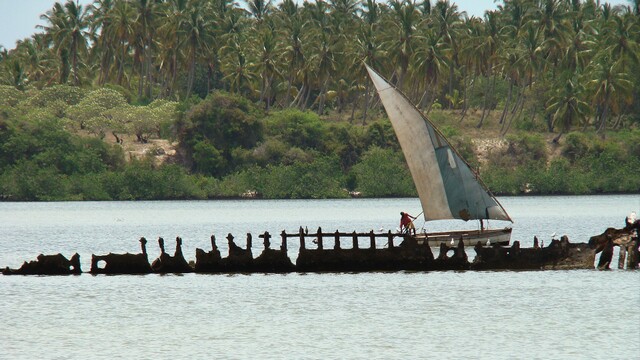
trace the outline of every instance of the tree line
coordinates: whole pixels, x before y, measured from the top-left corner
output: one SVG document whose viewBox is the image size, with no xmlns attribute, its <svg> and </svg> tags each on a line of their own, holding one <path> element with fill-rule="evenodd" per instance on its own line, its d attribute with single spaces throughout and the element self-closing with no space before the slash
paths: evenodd
<svg viewBox="0 0 640 360">
<path fill-rule="evenodd" d="M 481 18 L 466 16 L 452 1 L 318 1 L 300 4 L 287 0 L 275 4 L 259 0 L 239 4 L 225 0 L 98 0 L 86 7 L 70 0 L 43 14 L 43 32 L 17 43 L 14 49 L 0 49 L 0 200 L 71 200 L 196 199 L 238 197 L 247 192 L 266 198 L 309 198 L 346 197 L 356 193 L 370 197 L 417 195 L 389 120 L 382 118 L 383 111 L 363 65 L 368 63 L 399 88 L 433 121 L 496 194 L 578 194 L 636 192 L 640 189 L 640 110 L 639 15 L 637 5 L 612 7 L 595 1 L 561 0 L 510 0 Z M 125 142 L 144 143 L 161 138 L 179 144 L 169 163 L 157 164 L 162 149 L 151 147 L 145 157 L 130 159 Z M 507 144 L 481 156 L 461 130 L 478 128 Z M 554 155 L 549 154 L 546 135 L 554 131 Z"/>
<path fill-rule="evenodd" d="M 14 49 L 0 49 L 0 83 L 22 89 L 30 87 L 42 88 L 58 84 L 96 88 L 110 85 L 129 90 L 134 102 L 146 104 L 158 99 L 181 102 L 195 95 L 203 98 L 217 89 L 243 96 L 267 109 L 298 108 L 324 114 L 331 109 L 348 115 L 351 121 L 366 122 L 370 108 L 378 105 L 362 63 L 368 63 L 393 82 L 427 113 L 433 108 L 458 109 L 463 122 L 470 106 L 483 111 L 476 125 L 481 128 L 489 113 L 499 108 L 503 134 L 519 119 L 539 117 L 549 131 L 558 131 L 558 137 L 576 127 L 590 127 L 602 133 L 607 128 L 619 128 L 638 121 L 640 70 L 640 28 L 638 3 L 615 7 L 592 0 L 507 0 L 494 11 L 487 11 L 482 18 L 466 15 L 452 1 L 364 0 L 315 0 L 299 4 L 293 0 L 250 0 L 240 3 L 227 0 L 99 0 L 88 6 L 69 0 L 43 13 L 42 32 L 18 42 Z"/>
<path fill-rule="evenodd" d="M 100 88 L 88 92 L 73 86 L 61 85 L 23 91 L 0 84 L 0 201 L 209 199 L 254 196 L 265 198 L 339 198 L 355 195 L 369 197 L 416 196 L 416 191 L 390 122 L 381 117 L 363 126 L 354 126 L 345 121 L 330 121 L 309 110 L 289 109 L 265 111 L 246 98 L 217 90 L 203 99 L 192 98 L 189 102 L 154 101 L 147 105 L 131 105 L 126 100 L 123 89 Z M 504 137 L 505 145 L 480 154 L 470 138 L 461 134 L 458 117 L 448 110 L 434 109 L 431 118 L 473 168 L 479 169 L 486 184 L 498 195 L 551 194 L 636 193 L 640 188 L 640 129 L 610 132 L 606 140 L 594 132 L 572 131 L 554 149 L 560 156 L 549 154 L 546 135 L 535 131 L 519 131 Z M 176 154 L 168 157 L 158 143 L 168 141 L 178 144 Z M 143 154 L 133 156 L 131 150 L 147 140 Z M 485 126 L 498 127 L 495 115 Z"/>
</svg>

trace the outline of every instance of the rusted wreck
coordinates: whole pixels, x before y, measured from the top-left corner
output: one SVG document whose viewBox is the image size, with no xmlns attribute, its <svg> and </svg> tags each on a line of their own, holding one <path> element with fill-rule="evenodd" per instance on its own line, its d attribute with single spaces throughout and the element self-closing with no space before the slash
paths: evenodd
<svg viewBox="0 0 640 360">
<path fill-rule="evenodd" d="M 54 255 L 45 255 L 41 254 L 37 256 L 36 260 L 27 262 L 25 261 L 21 267 L 17 269 L 11 269 L 7 266 L 2 272 L 3 275 L 74 275 L 81 274 L 82 272 L 80 264 L 80 256 L 76 253 L 69 259 L 59 253 Z"/>
<path fill-rule="evenodd" d="M 597 235 L 591 237 L 588 243 L 590 248 L 594 249 L 595 254 L 602 253 L 598 262 L 597 268 L 603 270 L 609 269 L 614 256 L 614 247 L 618 246 L 620 250 L 618 264 L 618 269 L 637 269 L 640 264 L 640 255 L 638 247 L 640 236 L 640 222 L 637 222 L 632 225 L 626 227 L 622 229 L 608 228 L 601 234 Z"/>
<path fill-rule="evenodd" d="M 544 248 L 536 237 L 532 248 L 521 248 L 518 240 L 508 247 L 495 244 L 483 244 L 479 242 L 474 246 L 475 255 L 470 262 L 462 239 L 447 244 L 441 243 L 436 255 L 428 243 L 414 236 L 390 232 L 382 233 L 346 233 L 342 232 L 324 233 L 321 228 L 310 234 L 301 228 L 297 233 L 280 233 L 281 243 L 279 249 L 272 249 L 271 236 L 267 231 L 259 236 L 263 243 L 263 249 L 259 257 L 253 258 L 253 236 L 248 232 L 244 248 L 235 243 L 233 234 L 227 234 L 228 255 L 223 258 L 217 245 L 215 236 L 211 236 L 211 251 L 196 249 L 195 262 L 186 260 L 182 251 L 182 238 L 176 237 L 176 247 L 173 257 L 165 252 L 164 239 L 158 238 L 160 256 L 149 264 L 145 238 L 140 238 L 141 254 L 122 254 L 92 255 L 90 274 L 101 274 L 188 273 L 192 272 L 208 274 L 224 273 L 342 272 L 395 271 L 498 270 L 593 269 L 597 254 L 602 252 L 596 268 L 608 269 L 612 261 L 613 247 L 620 246 L 619 268 L 637 269 L 639 264 L 637 229 L 607 229 L 604 233 L 591 237 L 589 243 L 571 243 L 565 235 L 560 240 L 554 239 Z M 45 275 L 81 273 L 78 253 L 68 261 L 61 254 L 48 256 L 40 255 L 37 261 L 26 263 L 19 269 L 4 269 L 3 274 Z M 299 250 L 295 265 L 287 254 L 288 242 L 295 237 L 299 242 Z"/>
<path fill-rule="evenodd" d="M 152 271 L 149 263 L 146 248 L 147 240 L 143 237 L 139 240 L 141 248 L 141 253 L 137 254 L 132 254 L 128 253 L 122 254 L 118 254 L 110 253 L 106 255 L 92 255 L 90 274 L 146 274 Z"/>
</svg>

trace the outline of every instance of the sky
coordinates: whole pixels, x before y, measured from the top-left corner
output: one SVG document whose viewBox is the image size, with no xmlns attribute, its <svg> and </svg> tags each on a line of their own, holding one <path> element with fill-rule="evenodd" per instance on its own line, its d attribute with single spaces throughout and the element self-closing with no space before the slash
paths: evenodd
<svg viewBox="0 0 640 360">
<path fill-rule="evenodd" d="M 16 41 L 29 37 L 36 32 L 41 32 L 41 30 L 36 29 L 36 25 L 45 25 L 45 22 L 40 19 L 40 15 L 52 8 L 56 0 L 0 0 L 0 45 L 8 49 L 14 48 Z M 465 11 L 470 16 L 482 17 L 486 10 L 496 10 L 497 4 L 503 1 L 485 0 L 452 0 L 458 7 L 459 11 Z M 621 4 L 626 5 L 630 5 L 632 0 L 610 0 L 605 1 L 613 5 Z M 92 4 L 92 0 L 79 0 L 82 5 Z M 66 0 L 58 0 L 63 2 Z"/>
</svg>

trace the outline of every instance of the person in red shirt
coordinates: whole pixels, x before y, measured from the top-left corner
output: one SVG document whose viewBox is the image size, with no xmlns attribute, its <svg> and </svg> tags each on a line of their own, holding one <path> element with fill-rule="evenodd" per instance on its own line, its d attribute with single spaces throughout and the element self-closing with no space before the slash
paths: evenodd
<svg viewBox="0 0 640 360">
<path fill-rule="evenodd" d="M 415 236 L 416 234 L 416 230 L 412 220 L 417 218 L 405 212 L 400 212 L 401 217 L 400 224 L 400 229 L 401 233 L 410 233 L 411 230 Z"/>
</svg>

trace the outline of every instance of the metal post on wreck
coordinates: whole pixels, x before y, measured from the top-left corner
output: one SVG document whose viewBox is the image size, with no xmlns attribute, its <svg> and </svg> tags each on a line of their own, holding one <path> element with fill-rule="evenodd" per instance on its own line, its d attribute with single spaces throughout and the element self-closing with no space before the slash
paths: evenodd
<svg viewBox="0 0 640 360">
<path fill-rule="evenodd" d="M 266 232 L 258 237 L 263 238 L 263 242 L 264 248 L 265 250 L 270 249 L 270 240 L 271 236 L 268 231 L 264 231 Z"/>
<path fill-rule="evenodd" d="M 250 251 L 252 247 L 252 237 L 251 233 L 247 233 L 246 245 L 246 249 Z"/>
<path fill-rule="evenodd" d="M 369 234 L 370 238 L 370 248 L 373 250 L 375 250 L 376 244 L 375 237 L 375 235 L 372 229 Z M 356 238 L 355 233 L 354 231 L 354 238 Z"/>
<path fill-rule="evenodd" d="M 281 250 L 285 251 L 286 253 L 287 249 L 287 235 L 285 230 L 284 229 L 281 233 Z"/>
<path fill-rule="evenodd" d="M 394 237 L 391 231 L 392 230 L 389 230 L 387 235 L 388 239 L 388 244 L 389 248 L 393 248 L 394 246 L 393 241 L 393 237 Z"/>
<path fill-rule="evenodd" d="M 215 235 L 211 235 L 210 240 L 211 238 L 211 243 L 212 249 L 213 251 L 217 250 L 216 239 Z"/>
<path fill-rule="evenodd" d="M 627 249 L 626 246 L 622 245 L 620 245 L 619 248 L 619 254 L 618 265 L 618 269 L 624 269 L 626 258 L 627 253 Z"/>
<path fill-rule="evenodd" d="M 318 251 L 319 250 L 323 250 L 323 237 L 321 227 L 319 227 L 317 231 Z"/>
<path fill-rule="evenodd" d="M 305 242 L 305 234 L 302 227 L 301 226 L 299 230 L 300 246 L 300 250 L 304 250 L 306 249 Z M 284 229 L 283 232 L 284 234 Z"/>
<path fill-rule="evenodd" d="M 339 250 L 341 248 L 340 239 L 340 234 L 338 230 L 336 230 L 336 231 L 334 234 L 334 248 L 335 250 Z"/>
</svg>

